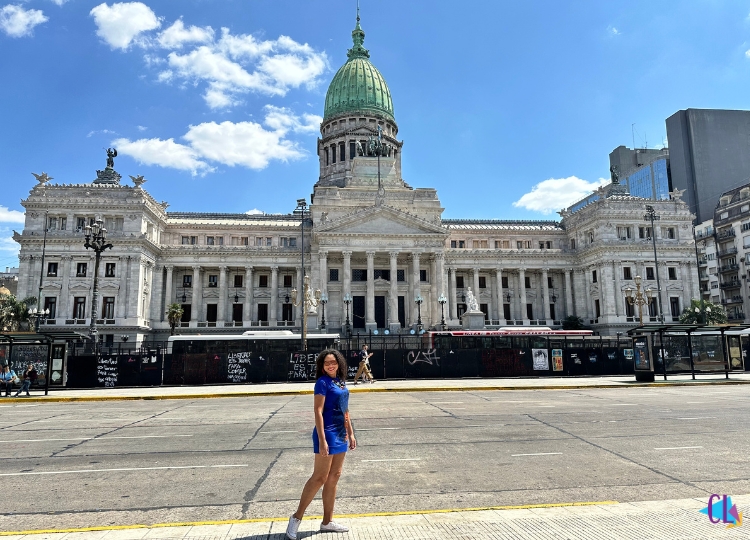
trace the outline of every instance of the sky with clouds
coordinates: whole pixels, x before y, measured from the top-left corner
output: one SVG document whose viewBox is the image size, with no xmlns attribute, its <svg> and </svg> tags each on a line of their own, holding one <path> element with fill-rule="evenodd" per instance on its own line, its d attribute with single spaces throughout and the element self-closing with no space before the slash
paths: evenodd
<svg viewBox="0 0 750 540">
<path fill-rule="evenodd" d="M 17 247 L 9 236 L 23 225 L 21 201 L 36 182 L 30 173 L 46 171 L 60 183 L 89 183 L 105 163 L 105 147 L 117 146 L 116 169 L 123 175 L 145 175 L 145 188 L 176 211 L 290 213 L 297 199 L 309 195 L 318 176 L 316 142 L 327 86 L 350 48 L 356 0 L 338 0 L 323 4 L 306 0 L 160 0 L 106 3 L 84 0 L 0 0 L 0 49 L 3 59 L 0 135 L 0 267 L 17 265 Z M 747 90 L 750 85 L 750 2 L 701 0 L 633 1 L 629 3 L 473 0 L 463 3 L 426 1 L 361 0 L 362 22 L 371 59 L 389 83 L 403 146 L 403 175 L 411 186 L 437 188 L 447 218 L 556 219 L 556 211 L 594 190 L 608 177 L 608 152 L 620 145 L 659 148 L 666 143 L 665 118 L 683 108 L 748 109 Z"/>
</svg>

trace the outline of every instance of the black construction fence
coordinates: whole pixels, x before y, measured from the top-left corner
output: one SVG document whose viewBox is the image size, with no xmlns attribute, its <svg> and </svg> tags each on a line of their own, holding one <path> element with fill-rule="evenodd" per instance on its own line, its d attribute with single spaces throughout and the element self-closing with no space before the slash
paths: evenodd
<svg viewBox="0 0 750 540">
<path fill-rule="evenodd" d="M 366 343 L 373 355 L 370 359 L 370 368 L 375 379 L 420 379 L 620 375 L 633 374 L 632 341 L 628 338 L 604 338 L 596 336 L 556 338 L 551 336 L 467 337 L 443 339 L 430 344 L 424 336 L 384 336 L 358 335 L 348 339 L 341 339 L 338 346 L 347 359 L 349 379 L 357 373 L 361 348 Z M 67 361 L 67 386 L 79 388 L 94 387 L 264 383 L 315 380 L 318 349 L 300 353 L 297 342 L 286 351 L 260 346 L 234 346 L 217 340 L 191 353 L 170 354 L 165 343 L 150 343 L 136 349 L 117 347 L 101 349 L 98 354 L 85 347 L 73 347 Z"/>
</svg>

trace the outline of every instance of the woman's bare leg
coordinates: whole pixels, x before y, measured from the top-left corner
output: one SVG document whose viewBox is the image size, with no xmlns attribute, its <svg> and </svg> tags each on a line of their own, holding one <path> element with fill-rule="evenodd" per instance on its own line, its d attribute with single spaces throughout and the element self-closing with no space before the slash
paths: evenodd
<svg viewBox="0 0 750 540">
<path fill-rule="evenodd" d="M 334 454 L 327 478 L 323 486 L 323 491 L 322 495 L 323 503 L 323 524 L 328 524 L 332 519 L 337 489 L 337 484 L 342 472 L 344 461 L 346 456 L 346 452 Z"/>
<path fill-rule="evenodd" d="M 331 465 L 334 460 L 335 456 L 322 456 L 319 454 L 315 454 L 314 466 L 314 470 L 312 475 L 304 486 L 297 511 L 294 515 L 294 517 L 301 520 L 307 508 L 321 487 L 326 484 L 331 469 Z"/>
</svg>

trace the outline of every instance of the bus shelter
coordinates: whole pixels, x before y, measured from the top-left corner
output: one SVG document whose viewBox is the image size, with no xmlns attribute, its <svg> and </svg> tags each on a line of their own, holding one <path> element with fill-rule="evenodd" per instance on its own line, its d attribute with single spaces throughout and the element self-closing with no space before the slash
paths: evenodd
<svg viewBox="0 0 750 540">
<path fill-rule="evenodd" d="M 0 336 L 0 364 L 7 364 L 19 375 L 30 364 L 34 365 L 38 373 L 37 388 L 44 387 L 45 395 L 48 395 L 50 385 L 61 385 L 63 381 L 64 364 L 66 355 L 66 345 L 69 340 L 78 340 L 86 336 L 75 332 L 47 332 L 43 333 L 29 332 L 2 332 Z"/>
<path fill-rule="evenodd" d="M 666 381 L 668 374 L 691 373 L 693 380 L 697 373 L 723 373 L 728 380 L 730 371 L 743 371 L 745 367 L 745 355 L 750 337 L 750 325 L 744 324 L 709 325 L 689 324 L 649 324 L 633 328 L 627 332 L 637 345 L 639 338 L 647 338 L 649 345 L 648 353 L 652 359 L 651 380 L 653 380 L 653 373 L 660 372 Z M 645 361 L 639 367 L 638 362 L 643 359 L 636 354 L 636 380 L 647 380 Z"/>
</svg>

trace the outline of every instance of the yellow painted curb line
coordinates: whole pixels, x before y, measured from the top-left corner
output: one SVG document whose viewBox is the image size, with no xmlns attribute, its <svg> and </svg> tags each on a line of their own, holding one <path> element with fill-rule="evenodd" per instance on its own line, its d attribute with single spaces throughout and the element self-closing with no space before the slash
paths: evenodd
<svg viewBox="0 0 750 540">
<path fill-rule="evenodd" d="M 488 386 L 474 387 L 468 386 L 446 387 L 390 388 L 377 387 L 373 388 L 350 388 L 351 393 L 368 393 L 391 392 L 397 393 L 420 392 L 475 391 L 510 391 L 555 390 L 608 389 L 654 387 L 697 386 L 720 385 L 749 385 L 750 381 L 731 380 L 727 381 L 723 379 L 715 381 L 687 381 L 640 383 L 636 382 L 628 383 L 583 385 L 579 384 L 561 385 L 519 386 Z M 45 397 L 13 398 L 3 399 L 1 403 L 15 403 L 72 402 L 123 401 L 148 400 L 174 400 L 197 399 L 234 398 L 287 396 L 312 395 L 313 389 L 307 390 L 292 390 L 252 392 L 166 395 L 136 396 L 94 396 L 60 397 L 51 396 Z"/>
<path fill-rule="evenodd" d="M 142 524 L 107 526 L 100 526 L 81 528 L 35 530 L 0 532 L 0 536 L 16 536 L 38 534 L 53 534 L 135 529 L 150 528 L 160 528 L 194 526 L 209 526 L 228 525 L 267 522 L 286 522 L 289 517 L 274 517 L 272 518 L 258 518 L 238 520 L 226 520 L 187 522 L 161 523 L 148 525 Z M 422 515 L 448 513 L 485 511 L 492 510 L 498 511 L 507 510 L 586 506 L 619 504 L 618 501 L 593 501 L 589 502 L 554 503 L 522 505 L 514 505 L 482 507 L 447 509 L 383 512 L 337 515 L 337 518 L 348 519 L 354 518 L 383 517 L 409 515 Z M 302 520 L 311 520 L 322 519 L 322 516 L 305 516 Z"/>
</svg>

